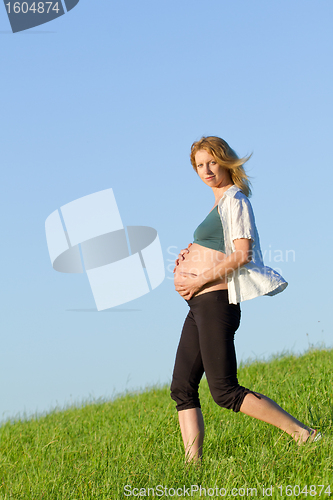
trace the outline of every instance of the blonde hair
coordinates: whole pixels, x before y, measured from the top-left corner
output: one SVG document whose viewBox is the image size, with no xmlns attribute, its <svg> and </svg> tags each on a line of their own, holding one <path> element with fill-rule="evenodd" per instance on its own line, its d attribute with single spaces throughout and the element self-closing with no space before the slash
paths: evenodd
<svg viewBox="0 0 333 500">
<path fill-rule="evenodd" d="M 197 166 L 195 160 L 196 153 L 200 150 L 205 150 L 209 152 L 219 164 L 228 170 L 232 181 L 247 197 L 251 196 L 250 180 L 243 167 L 244 163 L 250 159 L 253 153 L 248 156 L 243 158 L 239 158 L 233 149 L 229 146 L 227 142 L 218 137 L 212 136 L 203 137 L 198 141 L 194 142 L 191 147 L 191 152 L 190 157 L 193 168 L 197 173 Z"/>
</svg>

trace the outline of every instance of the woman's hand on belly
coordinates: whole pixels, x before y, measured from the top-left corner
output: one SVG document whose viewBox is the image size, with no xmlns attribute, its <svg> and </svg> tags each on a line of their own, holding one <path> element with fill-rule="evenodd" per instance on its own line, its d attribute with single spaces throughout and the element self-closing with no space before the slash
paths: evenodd
<svg viewBox="0 0 333 500">
<path fill-rule="evenodd" d="M 189 249 L 192 244 L 191 242 L 186 249 L 181 250 L 176 260 L 175 261 L 175 266 L 173 270 L 173 273 L 175 273 L 178 265 L 179 265 L 179 263 L 185 259 L 185 256 L 183 256 L 187 253 L 189 253 Z"/>
<path fill-rule="evenodd" d="M 189 300 L 196 293 L 201 290 L 205 283 L 202 279 L 202 275 L 197 275 L 193 273 L 183 273 L 180 271 L 175 274 L 174 281 L 175 289 L 185 300 Z"/>
<path fill-rule="evenodd" d="M 174 271 L 174 283 L 176 291 L 187 301 L 194 295 L 198 293 L 203 293 L 208 291 L 227 288 L 227 281 L 217 276 L 209 280 L 205 273 L 211 274 L 211 270 L 215 268 L 216 264 L 224 260 L 226 256 L 222 253 L 196 244 L 190 244 L 187 249 L 181 251 L 178 257 Z"/>
</svg>

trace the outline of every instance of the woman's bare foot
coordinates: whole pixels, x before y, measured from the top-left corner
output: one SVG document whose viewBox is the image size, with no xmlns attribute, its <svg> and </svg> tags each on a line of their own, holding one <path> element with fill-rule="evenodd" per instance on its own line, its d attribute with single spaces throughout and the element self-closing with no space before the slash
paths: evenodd
<svg viewBox="0 0 333 500">
<path fill-rule="evenodd" d="M 312 442 L 320 440 L 322 437 L 321 433 L 317 430 L 312 428 L 304 428 L 303 431 L 296 437 L 295 435 L 294 438 L 295 440 L 299 446 L 307 442 L 308 443 L 312 443 Z"/>
</svg>

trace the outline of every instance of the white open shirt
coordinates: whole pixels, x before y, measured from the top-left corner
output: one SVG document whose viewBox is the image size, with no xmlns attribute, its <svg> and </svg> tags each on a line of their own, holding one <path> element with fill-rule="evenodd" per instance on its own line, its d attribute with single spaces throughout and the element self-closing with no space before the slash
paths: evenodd
<svg viewBox="0 0 333 500">
<path fill-rule="evenodd" d="M 250 201 L 241 191 L 237 186 L 232 185 L 224 194 L 218 204 L 218 208 L 222 224 L 224 236 L 226 257 L 236 250 L 233 240 L 241 238 L 252 239 L 252 258 L 251 262 L 245 264 L 228 276 L 228 293 L 229 303 L 233 304 L 254 298 L 258 296 L 267 295 L 271 296 L 281 292 L 286 288 L 288 284 L 279 273 L 264 265 L 260 246 L 260 242 L 253 211 Z"/>
</svg>

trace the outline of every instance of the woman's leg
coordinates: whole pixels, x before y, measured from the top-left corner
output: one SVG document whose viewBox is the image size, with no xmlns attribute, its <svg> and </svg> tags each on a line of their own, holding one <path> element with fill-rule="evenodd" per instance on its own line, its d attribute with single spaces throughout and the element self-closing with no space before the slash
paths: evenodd
<svg viewBox="0 0 333 500">
<path fill-rule="evenodd" d="M 222 302 L 228 301 L 228 293 L 226 289 L 222 293 L 210 292 L 189 300 L 191 309 L 185 321 L 177 352 L 175 365 L 171 387 L 171 396 L 177 403 L 178 416 L 185 450 L 186 461 L 201 459 L 204 436 L 204 423 L 198 396 L 198 386 L 204 371 L 202 352 L 204 352 L 206 361 L 205 369 L 209 385 L 215 401 L 219 404 L 223 404 L 222 400 L 234 408 L 239 406 L 244 397 L 243 388 L 239 387 L 236 375 L 237 369 L 233 340 L 234 332 L 238 328 L 240 317 L 239 307 L 231 305 L 229 314 L 222 314 L 222 325 L 220 312 L 223 308 Z M 216 310 L 219 311 L 215 322 Z M 231 386 L 232 392 L 227 393 Z"/>
<path fill-rule="evenodd" d="M 204 436 L 204 423 L 202 413 L 200 408 L 193 408 L 191 409 L 183 410 L 178 412 L 179 421 L 185 450 L 185 455 L 186 461 L 197 460 L 201 459 Z"/>
<path fill-rule="evenodd" d="M 202 299 L 192 302 L 191 306 L 198 329 L 201 355 L 210 390 L 215 402 L 222 407 L 232 409 L 236 412 L 240 411 L 253 417 L 271 424 L 283 430 L 292 436 L 299 444 L 307 440 L 312 433 L 312 440 L 315 435 L 314 429 L 307 426 L 289 414 L 270 398 L 240 386 L 237 379 L 237 365 L 234 344 L 234 335 L 239 325 L 240 319 L 240 308 L 229 304 L 226 291 L 212 292 L 201 295 Z"/>
<path fill-rule="evenodd" d="M 202 363 L 198 335 L 198 330 L 193 315 L 190 311 L 184 323 L 180 340 L 177 351 L 171 386 L 171 397 L 177 404 L 178 417 L 184 445 L 186 461 L 201 459 L 204 434 L 204 424 L 200 406 L 198 391 L 199 384 L 204 371 Z"/>
<path fill-rule="evenodd" d="M 282 409 L 278 404 L 269 398 L 257 392 L 261 399 L 256 398 L 253 394 L 247 394 L 244 399 L 240 409 L 241 412 L 255 418 L 271 424 L 286 432 L 293 437 L 296 442 L 300 443 L 305 442 L 314 431 L 312 428 L 307 426 Z"/>
<path fill-rule="evenodd" d="M 195 319 L 199 334 L 199 342 L 202 361 L 210 391 L 215 402 L 220 406 L 238 412 L 246 393 L 251 391 L 239 385 L 237 377 L 237 364 L 234 343 L 234 335 L 239 326 L 240 320 L 240 309 L 239 305 L 229 304 L 227 290 L 219 290 L 205 293 L 196 297 L 190 301 L 191 305 L 191 310 Z"/>
</svg>

